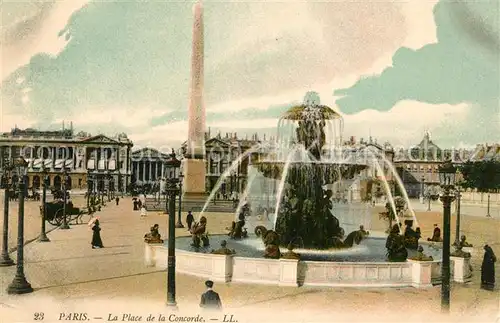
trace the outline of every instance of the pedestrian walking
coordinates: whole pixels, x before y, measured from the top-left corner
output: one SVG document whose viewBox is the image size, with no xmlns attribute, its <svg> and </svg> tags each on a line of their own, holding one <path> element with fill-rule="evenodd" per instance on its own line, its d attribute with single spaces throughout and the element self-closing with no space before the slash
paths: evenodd
<svg viewBox="0 0 500 323">
<path fill-rule="evenodd" d="M 186 217 L 186 222 L 188 226 L 188 231 L 190 231 L 191 230 L 192 224 L 194 221 L 194 217 L 192 213 L 192 211 L 188 211 L 188 213 Z"/>
<path fill-rule="evenodd" d="M 115 200 L 117 207 L 119 204 L 120 198 L 118 197 L 116 197 Z"/>
<path fill-rule="evenodd" d="M 220 298 L 218 293 L 217 293 L 212 289 L 214 284 L 212 280 L 208 280 L 204 283 L 207 288 L 206 292 L 204 292 L 201 296 L 200 307 L 202 308 L 216 310 L 221 310 L 222 306 Z"/>
<path fill-rule="evenodd" d="M 484 247 L 485 252 L 483 258 L 481 269 L 481 288 L 487 290 L 491 291 L 494 289 L 495 281 L 495 267 L 496 257 L 491 247 L 487 243 Z"/>
<path fill-rule="evenodd" d="M 96 249 L 103 248 L 103 244 L 100 235 L 100 230 L 101 232 L 100 224 L 98 219 L 96 219 L 93 224 L 92 228 L 93 232 L 91 244 L 92 245 L 92 249 Z"/>
</svg>

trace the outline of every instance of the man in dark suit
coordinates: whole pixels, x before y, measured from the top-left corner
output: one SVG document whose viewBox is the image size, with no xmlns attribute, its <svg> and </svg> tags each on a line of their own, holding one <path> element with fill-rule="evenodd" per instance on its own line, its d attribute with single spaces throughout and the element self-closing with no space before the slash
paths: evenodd
<svg viewBox="0 0 500 323">
<path fill-rule="evenodd" d="M 219 294 L 212 290 L 213 285 L 213 281 L 209 280 L 208 279 L 205 283 L 206 286 L 208 290 L 201 295 L 200 307 L 202 308 L 220 310 L 222 307 L 221 301 L 219 295 Z"/>
</svg>

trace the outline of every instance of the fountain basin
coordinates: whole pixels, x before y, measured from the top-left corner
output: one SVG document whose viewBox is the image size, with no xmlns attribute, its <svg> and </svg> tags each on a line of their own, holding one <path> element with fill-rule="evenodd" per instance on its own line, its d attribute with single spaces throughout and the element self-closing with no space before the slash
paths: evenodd
<svg viewBox="0 0 500 323">
<path fill-rule="evenodd" d="M 236 255 L 220 255 L 183 249 L 190 237 L 180 237 L 175 241 L 179 247 L 176 251 L 176 272 L 197 276 L 221 282 L 232 282 L 289 286 L 376 287 L 407 287 L 424 288 L 440 283 L 441 269 L 441 260 L 423 262 L 411 260 L 404 262 L 368 261 L 352 261 L 353 258 L 346 258 L 338 254 L 321 261 L 310 260 L 268 259 L 263 258 L 260 249 L 257 256 L 251 256 L 242 249 L 237 249 Z M 164 245 L 146 244 L 146 249 L 150 249 L 145 255 L 147 263 L 162 269 L 167 268 L 168 258 L 168 248 Z M 215 247 L 217 242 L 228 237 L 224 235 L 211 236 L 211 244 Z M 235 243 L 240 243 L 239 248 L 244 245 L 245 241 L 234 241 L 228 239 L 228 248 L 234 248 Z M 462 274 L 456 270 L 454 277 L 455 282 L 464 282 L 463 278 L 457 277 Z M 336 258 L 345 260 L 341 261 L 332 261 Z M 381 240 L 375 238 L 371 240 Z"/>
</svg>

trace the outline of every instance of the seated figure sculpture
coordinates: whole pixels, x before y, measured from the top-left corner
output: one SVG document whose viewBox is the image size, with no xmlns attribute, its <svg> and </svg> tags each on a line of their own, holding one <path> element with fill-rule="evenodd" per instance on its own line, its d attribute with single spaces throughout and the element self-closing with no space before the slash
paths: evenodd
<svg viewBox="0 0 500 323">
<path fill-rule="evenodd" d="M 363 225 L 360 225 L 359 230 L 354 231 L 347 235 L 347 236 L 343 241 L 342 239 L 344 235 L 344 231 L 341 227 L 339 234 L 338 235 L 333 237 L 333 248 L 339 248 L 337 249 L 347 248 L 351 248 L 354 244 L 359 245 L 363 239 L 365 239 L 369 234 L 369 232 L 365 230 Z"/>
<path fill-rule="evenodd" d="M 433 261 L 433 258 L 434 257 L 425 255 L 423 251 L 424 251 L 422 246 L 418 246 L 417 251 L 417 253 L 414 257 L 408 258 L 412 260 L 423 261 Z"/>
<path fill-rule="evenodd" d="M 450 256 L 464 258 L 471 258 L 471 253 L 463 251 L 462 248 L 464 248 L 460 245 L 458 245 L 457 247 L 456 245 L 456 250 L 450 254 Z"/>
<path fill-rule="evenodd" d="M 442 242 L 441 235 L 441 231 L 437 224 L 434 224 L 434 227 L 433 234 L 432 238 L 428 238 L 427 240 L 429 241 L 436 242 Z"/>
<path fill-rule="evenodd" d="M 280 238 L 278 234 L 273 230 L 268 230 L 263 226 L 257 226 L 255 229 L 255 233 L 257 237 L 261 237 L 263 242 L 265 246 L 265 251 L 264 256 L 265 258 L 278 259 L 281 257 L 281 254 L 279 246 L 280 244 Z"/>
<path fill-rule="evenodd" d="M 192 242 L 191 246 L 198 248 L 200 247 L 201 243 L 203 243 L 203 247 L 205 247 L 209 246 L 209 241 L 208 234 L 206 231 L 206 227 L 207 221 L 206 217 L 202 216 L 199 221 L 194 223 L 190 231 L 192 235 Z"/>
<path fill-rule="evenodd" d="M 404 238 L 399 232 L 399 224 L 394 224 L 388 236 L 386 241 L 387 257 L 389 261 L 398 262 L 402 262 L 406 261 L 408 254 L 407 250 L 404 243 Z"/>
<path fill-rule="evenodd" d="M 145 234 L 144 239 L 145 242 L 148 243 L 163 243 L 164 241 L 159 233 L 159 226 L 158 224 L 154 224 L 150 229 L 150 233 Z"/>
<path fill-rule="evenodd" d="M 232 221 L 232 223 L 231 228 L 225 228 L 230 231 L 228 234 L 232 239 L 238 239 L 247 238 L 248 234 L 245 228 L 244 229 L 245 221 L 245 214 L 243 211 L 239 213 L 238 222 Z"/>
<path fill-rule="evenodd" d="M 472 247 L 474 246 L 466 241 L 466 236 L 464 235 L 461 236 L 458 246 L 455 242 L 453 245 L 453 246 L 457 247 L 459 246 L 463 248 L 464 247 Z"/>
<path fill-rule="evenodd" d="M 220 245 L 222 246 L 219 249 L 210 251 L 212 254 L 227 255 L 232 255 L 236 253 L 234 249 L 231 249 L 227 248 L 227 242 L 226 240 L 222 240 Z"/>
<path fill-rule="evenodd" d="M 405 247 L 409 249 L 416 250 L 418 247 L 418 242 L 421 237 L 420 228 L 417 227 L 415 231 L 412 228 L 413 224 L 413 220 L 406 220 L 405 223 L 406 226 L 404 234 L 404 239 Z"/>
</svg>

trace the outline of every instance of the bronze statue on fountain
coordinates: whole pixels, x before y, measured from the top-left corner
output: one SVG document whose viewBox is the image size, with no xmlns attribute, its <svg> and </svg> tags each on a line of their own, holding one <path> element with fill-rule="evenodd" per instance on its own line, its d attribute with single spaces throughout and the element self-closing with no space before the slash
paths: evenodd
<svg viewBox="0 0 500 323">
<path fill-rule="evenodd" d="M 280 246 L 280 238 L 279 234 L 272 230 L 268 230 L 263 226 L 257 226 L 255 229 L 255 233 L 257 237 L 261 237 L 263 242 L 265 246 L 265 251 L 264 258 L 278 259 L 281 257 Z"/>
<path fill-rule="evenodd" d="M 323 152 L 326 148 L 326 130 L 330 133 L 339 133 L 343 126 L 342 116 L 327 106 L 319 105 L 319 96 L 315 93 L 308 93 L 305 98 L 304 104 L 290 108 L 279 121 L 278 130 L 287 128 L 291 124 L 295 129 L 293 141 L 295 145 L 292 153 L 302 149 L 301 156 L 307 155 L 307 160 L 300 159 L 295 161 L 290 158 L 288 163 L 282 160 L 260 161 L 255 164 L 260 172 L 266 177 L 280 180 L 284 173 L 285 164 L 288 168 L 287 175 L 285 179 L 285 189 L 280 202 L 274 229 L 282 246 L 286 246 L 297 237 L 301 238 L 304 248 L 311 249 L 327 249 L 339 245 L 344 235 L 338 219 L 331 213 L 333 191 L 322 189 L 325 184 L 333 183 L 340 178 L 350 179 L 367 166 L 356 163 L 334 163 L 328 160 L 322 160 Z M 359 232 L 353 234 L 352 239 L 353 243 L 360 240 Z M 334 142 L 338 145 L 341 138 L 334 138 Z"/>
<path fill-rule="evenodd" d="M 229 235 L 231 239 L 241 240 L 240 239 L 248 237 L 248 233 L 246 229 L 245 227 L 244 229 L 245 223 L 245 211 L 241 210 L 237 222 L 233 221 L 232 222 L 231 228 L 226 228 L 226 230 L 229 230 L 228 237 Z"/>
<path fill-rule="evenodd" d="M 389 261 L 396 262 L 403 262 L 407 260 L 408 254 L 405 244 L 404 238 L 399 232 L 399 224 L 394 224 L 388 236 L 386 241 L 387 257 Z"/>
<path fill-rule="evenodd" d="M 237 252 L 233 249 L 231 249 L 227 248 L 227 242 L 226 240 L 222 240 L 220 244 L 221 246 L 219 249 L 211 251 L 212 254 L 227 255 L 233 255 Z"/>
<path fill-rule="evenodd" d="M 207 247 L 210 245 L 209 242 L 208 232 L 206 232 L 206 228 L 207 220 L 205 216 L 202 216 L 199 221 L 194 223 L 190 231 L 192 235 L 192 242 L 191 246 L 198 248 L 203 244 L 203 247 Z"/>
<path fill-rule="evenodd" d="M 144 239 L 145 242 L 148 243 L 163 243 L 164 241 L 159 233 L 159 226 L 158 224 L 154 224 L 150 229 L 150 233 L 145 234 Z"/>
<path fill-rule="evenodd" d="M 417 227 L 415 231 L 412 228 L 413 224 L 413 220 L 405 220 L 405 226 L 406 226 L 404 234 L 404 238 L 405 248 L 413 250 L 417 250 L 418 246 L 418 242 L 421 237 L 421 231 L 419 227 Z"/>
</svg>

